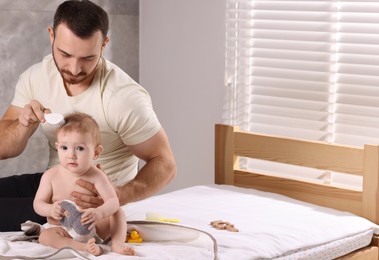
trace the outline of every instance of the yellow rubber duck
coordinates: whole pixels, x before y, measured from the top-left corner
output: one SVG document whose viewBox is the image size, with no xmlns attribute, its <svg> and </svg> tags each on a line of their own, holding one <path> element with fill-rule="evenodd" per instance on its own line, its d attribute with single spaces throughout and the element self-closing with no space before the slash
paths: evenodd
<svg viewBox="0 0 379 260">
<path fill-rule="evenodd" d="M 138 231 L 134 230 L 129 233 L 131 234 L 128 234 L 127 241 L 129 243 L 142 243 L 143 240 L 142 239 Z"/>
</svg>

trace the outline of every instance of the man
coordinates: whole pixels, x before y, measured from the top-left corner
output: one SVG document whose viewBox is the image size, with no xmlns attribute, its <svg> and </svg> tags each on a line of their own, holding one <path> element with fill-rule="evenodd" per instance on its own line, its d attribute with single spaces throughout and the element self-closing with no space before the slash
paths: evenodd
<svg viewBox="0 0 379 260">
<path fill-rule="evenodd" d="M 73 0 L 62 3 L 55 13 L 53 27 L 48 28 L 53 53 L 45 57 L 42 62 L 32 66 L 20 76 L 12 102 L 0 121 L 0 160 L 17 156 L 24 150 L 30 137 L 41 123 L 43 131 L 49 141 L 50 150 L 49 167 L 58 163 L 57 151 L 54 147 L 55 139 L 54 127 L 45 122 L 44 113 L 55 112 L 65 114 L 76 111 L 89 114 L 97 121 L 101 129 L 104 152 L 96 162 L 114 184 L 121 205 L 143 199 L 154 194 L 167 184 L 175 177 L 176 171 L 175 161 L 165 132 L 154 113 L 148 93 L 119 68 L 101 56 L 108 42 L 108 16 L 104 10 L 90 1 L 77 1 Z M 41 223 L 46 222 L 33 212 L 32 203 L 42 173 L 8 177 L 0 179 L 0 203 L 7 212 L 0 217 L 0 231 L 19 230 L 20 224 L 27 219 Z M 102 201 L 93 185 L 79 180 L 77 191 L 72 194 L 76 199 L 75 203 L 84 208 L 99 206 Z M 138 158 L 143 160 L 147 163 L 138 172 Z M 92 191 L 92 197 L 79 192 L 79 188 Z"/>
</svg>

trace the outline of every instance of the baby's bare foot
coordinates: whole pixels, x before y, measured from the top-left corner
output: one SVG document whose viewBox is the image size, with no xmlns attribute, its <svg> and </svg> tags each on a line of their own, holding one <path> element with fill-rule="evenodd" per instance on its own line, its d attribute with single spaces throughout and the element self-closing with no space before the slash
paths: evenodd
<svg viewBox="0 0 379 260">
<path fill-rule="evenodd" d="M 95 242 L 95 238 L 92 238 L 88 240 L 86 247 L 87 252 L 88 252 L 96 256 L 98 256 L 102 254 L 103 252 L 102 248 L 98 245 Z"/>
<path fill-rule="evenodd" d="M 123 244 L 124 245 L 112 245 L 112 251 L 119 254 L 126 255 L 130 255 L 134 256 L 135 254 L 135 253 L 134 249 L 130 247 Z"/>
</svg>

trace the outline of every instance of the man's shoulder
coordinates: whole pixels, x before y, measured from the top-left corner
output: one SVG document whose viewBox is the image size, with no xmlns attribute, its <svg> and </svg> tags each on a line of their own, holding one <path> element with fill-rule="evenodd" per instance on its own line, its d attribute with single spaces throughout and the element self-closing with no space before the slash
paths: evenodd
<svg viewBox="0 0 379 260">
<path fill-rule="evenodd" d="M 130 76 L 123 70 L 115 64 L 108 60 L 104 58 L 103 57 L 102 79 L 103 86 L 105 90 L 113 92 L 117 92 L 117 91 L 129 89 L 129 90 L 136 89 L 140 88 L 141 86 Z"/>
<path fill-rule="evenodd" d="M 49 54 L 43 58 L 43 60 L 30 66 L 23 74 L 26 75 L 30 74 L 30 78 L 31 77 L 34 75 L 35 75 L 40 78 L 39 74 L 48 75 L 50 75 L 57 72 L 55 64 L 51 54 Z"/>
</svg>

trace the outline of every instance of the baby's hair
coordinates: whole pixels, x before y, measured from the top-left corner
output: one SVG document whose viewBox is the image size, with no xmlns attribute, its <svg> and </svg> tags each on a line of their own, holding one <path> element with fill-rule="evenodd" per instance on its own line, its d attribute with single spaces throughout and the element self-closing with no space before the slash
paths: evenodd
<svg viewBox="0 0 379 260">
<path fill-rule="evenodd" d="M 97 123 L 90 115 L 83 113 L 78 112 L 74 112 L 74 113 L 67 114 L 64 118 L 65 122 L 62 126 L 57 129 L 57 134 L 61 132 L 66 133 L 75 131 L 79 133 L 90 133 L 94 140 L 95 146 L 100 145 L 101 140 L 100 139 L 100 129 Z"/>
</svg>

